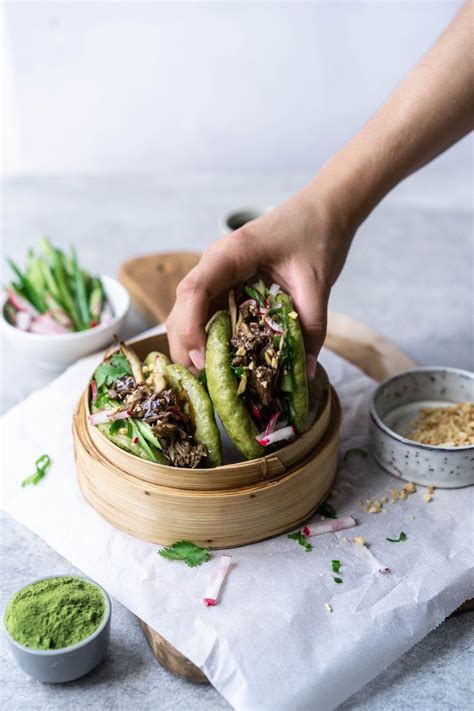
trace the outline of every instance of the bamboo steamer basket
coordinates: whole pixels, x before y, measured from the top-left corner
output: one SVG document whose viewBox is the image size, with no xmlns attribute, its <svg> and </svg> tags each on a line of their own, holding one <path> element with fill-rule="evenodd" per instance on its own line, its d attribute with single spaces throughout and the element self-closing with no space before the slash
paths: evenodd
<svg viewBox="0 0 474 711">
<path fill-rule="evenodd" d="M 328 493 L 336 472 L 339 435 L 341 426 L 341 409 L 337 395 L 329 383 L 325 372 L 320 365 L 311 390 L 318 403 L 315 420 L 307 432 L 293 442 L 274 453 L 258 459 L 207 469 L 183 469 L 142 460 L 113 445 L 99 430 L 88 422 L 88 386 L 73 416 L 73 433 L 79 485 L 86 500 L 114 526 L 140 539 L 167 546 L 180 539 L 190 540 L 198 545 L 219 548 L 244 545 L 280 534 L 298 526 L 309 517 Z M 165 333 L 134 342 L 133 347 L 142 359 L 153 349 L 168 353 L 168 345 Z"/>
</svg>

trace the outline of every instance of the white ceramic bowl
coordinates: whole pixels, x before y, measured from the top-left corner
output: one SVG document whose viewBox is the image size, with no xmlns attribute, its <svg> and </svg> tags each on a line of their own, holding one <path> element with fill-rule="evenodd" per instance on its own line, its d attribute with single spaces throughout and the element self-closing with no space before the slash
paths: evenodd
<svg viewBox="0 0 474 711">
<path fill-rule="evenodd" d="M 426 407 L 440 407 L 474 400 L 474 373 L 454 368 L 426 367 L 404 372 L 382 382 L 375 390 L 369 406 L 371 446 L 372 454 L 382 467 L 399 478 L 426 486 L 431 485 L 443 488 L 456 488 L 474 484 L 474 446 L 454 447 L 435 446 L 418 443 L 404 436 L 410 423 L 415 420 L 420 409 Z"/>
<path fill-rule="evenodd" d="M 6 318 L 4 312 L 5 302 L 2 308 L 2 315 L 1 322 L 3 331 L 8 341 L 29 360 L 30 364 L 49 370 L 59 370 L 63 369 L 80 358 L 105 348 L 119 332 L 130 306 L 130 299 L 127 291 L 118 281 L 110 277 L 101 275 L 103 285 L 114 315 L 109 322 L 88 330 L 64 334 L 46 335 L 22 331 L 9 323 Z"/>
</svg>

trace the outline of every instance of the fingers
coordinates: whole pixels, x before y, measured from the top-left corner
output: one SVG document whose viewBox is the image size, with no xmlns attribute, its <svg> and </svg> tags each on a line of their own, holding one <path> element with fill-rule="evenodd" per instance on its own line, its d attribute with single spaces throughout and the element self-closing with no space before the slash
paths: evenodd
<svg viewBox="0 0 474 711">
<path fill-rule="evenodd" d="M 258 269 L 257 249 L 248 247 L 250 241 L 245 230 L 240 230 L 219 240 L 206 250 L 198 265 L 186 276 L 178 286 L 176 296 L 176 302 L 167 322 L 168 336 L 173 361 L 187 365 L 193 364 L 197 369 L 202 369 L 204 365 L 205 333 L 204 328 L 208 318 L 210 301 L 231 286 L 252 276 Z"/>
<path fill-rule="evenodd" d="M 312 269 L 306 266 L 294 267 L 290 272 L 289 288 L 304 334 L 306 351 L 307 373 L 309 378 L 313 379 L 316 373 L 317 357 L 325 339 L 327 322 L 327 308 L 330 289 L 321 283 Z"/>
</svg>

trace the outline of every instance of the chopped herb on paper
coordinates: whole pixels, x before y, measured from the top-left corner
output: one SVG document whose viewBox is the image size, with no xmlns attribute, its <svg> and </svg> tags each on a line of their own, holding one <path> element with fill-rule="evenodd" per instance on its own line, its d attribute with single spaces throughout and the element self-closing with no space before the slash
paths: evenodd
<svg viewBox="0 0 474 711">
<path fill-rule="evenodd" d="M 364 457 L 365 459 L 368 455 L 367 451 L 364 450 L 360 448 L 351 448 L 346 451 L 343 458 L 343 461 L 347 461 L 351 456 L 358 455 Z"/>
<path fill-rule="evenodd" d="M 188 541 L 179 541 L 158 551 L 159 555 L 169 560 L 182 560 L 190 567 L 197 567 L 208 561 L 209 558 L 210 548 L 202 548 Z"/>
<path fill-rule="evenodd" d="M 393 538 L 386 538 L 387 541 L 396 543 L 404 541 L 407 539 L 407 535 L 402 531 L 397 539 Z"/>
<path fill-rule="evenodd" d="M 326 518 L 333 518 L 333 519 L 337 518 L 337 513 L 333 506 L 328 502 L 326 501 L 320 505 L 317 511 L 317 513 L 318 513 Z"/>
<path fill-rule="evenodd" d="M 302 531 L 296 531 L 288 534 L 288 538 L 297 541 L 300 546 L 304 547 L 305 551 L 310 552 L 313 548 L 312 544 L 308 542 L 306 537 Z"/>
<path fill-rule="evenodd" d="M 332 560 L 332 571 L 339 574 L 341 566 L 341 562 L 338 560 Z"/>
<path fill-rule="evenodd" d="M 22 481 L 21 486 L 24 487 L 30 484 L 37 485 L 45 475 L 52 463 L 50 456 L 46 454 L 44 454 L 36 460 L 35 465 L 36 469 L 35 473 L 28 477 Z"/>
<path fill-rule="evenodd" d="M 335 583 L 340 584 L 344 583 L 343 582 L 343 580 L 339 577 L 334 577 L 333 579 Z"/>
</svg>

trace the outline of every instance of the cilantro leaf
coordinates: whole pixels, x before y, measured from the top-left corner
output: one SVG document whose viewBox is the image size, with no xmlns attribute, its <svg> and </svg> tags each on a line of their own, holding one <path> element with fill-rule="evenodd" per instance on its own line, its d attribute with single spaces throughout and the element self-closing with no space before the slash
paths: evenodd
<svg viewBox="0 0 474 711">
<path fill-rule="evenodd" d="M 393 538 L 386 538 L 387 541 L 395 543 L 401 542 L 406 540 L 407 539 L 407 535 L 402 531 L 397 539 Z"/>
<path fill-rule="evenodd" d="M 327 517 L 325 518 L 330 518 L 334 519 L 337 518 L 337 513 L 333 506 L 328 502 L 327 501 L 322 503 L 319 507 L 317 511 L 320 515 Z"/>
<path fill-rule="evenodd" d="M 131 367 L 125 355 L 121 353 L 115 353 L 109 360 L 101 364 L 95 371 L 95 378 L 98 389 L 104 384 L 106 385 L 110 385 L 121 376 L 128 375 L 132 375 Z"/>
<path fill-rule="evenodd" d="M 109 428 L 109 432 L 111 435 L 116 433 L 118 430 L 124 426 L 124 422 L 121 420 L 116 420 L 111 423 Z"/>
<path fill-rule="evenodd" d="M 367 451 L 364 450 L 360 448 L 351 448 L 346 451 L 344 455 L 343 460 L 344 462 L 348 460 L 351 456 L 358 455 L 363 456 L 361 457 L 367 458 L 368 454 Z"/>
<path fill-rule="evenodd" d="M 339 577 L 334 577 L 333 579 L 335 583 L 340 584 L 344 583 L 343 582 L 343 580 Z"/>
<path fill-rule="evenodd" d="M 246 294 L 250 297 L 254 299 L 258 302 L 260 306 L 264 307 L 264 298 L 260 292 L 260 291 L 256 289 L 246 285 L 245 290 Z"/>
<path fill-rule="evenodd" d="M 35 473 L 23 480 L 20 487 L 24 487 L 30 484 L 37 485 L 45 475 L 52 463 L 50 456 L 46 454 L 44 454 L 37 459 L 35 463 L 36 470 Z"/>
<path fill-rule="evenodd" d="M 296 531 L 288 534 L 288 538 L 297 541 L 299 545 L 303 546 L 306 552 L 310 552 L 313 548 L 312 544 L 308 542 L 306 537 L 302 531 Z"/>
<path fill-rule="evenodd" d="M 338 573 L 340 572 L 341 562 L 338 560 L 332 560 L 332 571 L 336 573 Z"/>
<path fill-rule="evenodd" d="M 184 541 L 179 541 L 158 551 L 159 555 L 169 560 L 182 560 L 190 567 L 198 567 L 209 559 L 210 548 L 202 548 L 197 546 L 191 542 L 182 540 Z"/>
</svg>

